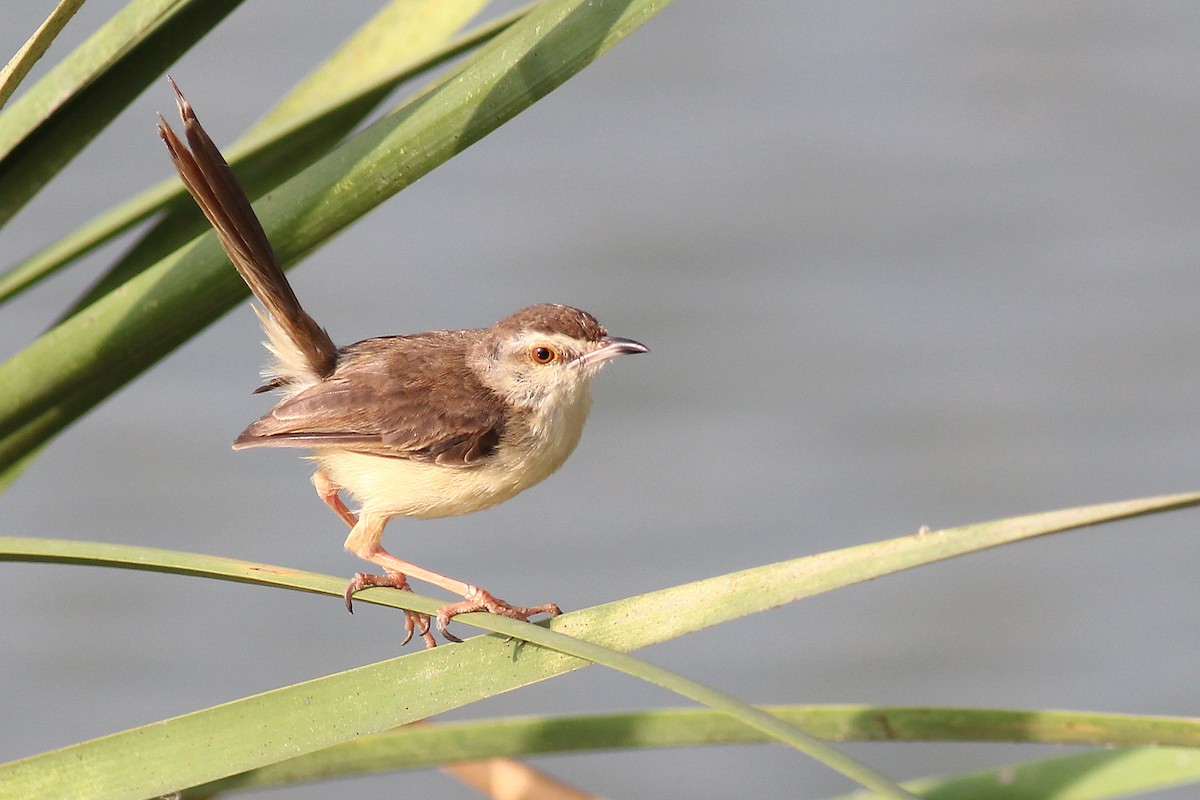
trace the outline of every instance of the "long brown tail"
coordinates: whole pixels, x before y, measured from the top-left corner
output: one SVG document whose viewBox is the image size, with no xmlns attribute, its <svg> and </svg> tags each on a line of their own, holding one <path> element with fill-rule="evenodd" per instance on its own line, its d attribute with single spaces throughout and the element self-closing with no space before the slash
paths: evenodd
<svg viewBox="0 0 1200 800">
<path fill-rule="evenodd" d="M 237 270 L 272 319 L 262 320 L 273 350 L 281 363 L 278 378 L 287 383 L 324 378 L 333 371 L 338 351 L 330 337 L 301 307 L 244 192 L 219 150 L 201 126 L 192 108 L 172 79 L 167 78 L 175 93 L 189 148 L 184 146 L 161 114 L 157 128 L 185 186 L 214 228 L 224 249 Z M 276 341 L 281 334 L 287 341 Z"/>
</svg>

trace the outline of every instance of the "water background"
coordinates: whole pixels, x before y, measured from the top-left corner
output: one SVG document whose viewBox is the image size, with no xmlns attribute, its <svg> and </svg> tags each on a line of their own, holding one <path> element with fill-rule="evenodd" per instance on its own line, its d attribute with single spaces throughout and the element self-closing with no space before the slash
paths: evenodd
<svg viewBox="0 0 1200 800">
<path fill-rule="evenodd" d="M 620 362 L 602 376 L 583 444 L 560 474 L 502 507 L 466 518 L 391 524 L 385 543 L 404 558 L 481 584 L 509 600 L 577 608 L 750 566 L 933 528 L 1080 504 L 1200 488 L 1200 6 L 1187 4 L 693 2 L 677 2 L 564 88 L 357 223 L 291 273 L 300 298 L 338 342 L 431 328 L 483 326 L 530 302 L 560 301 L 591 309 L 614 333 L 644 340 L 654 352 Z M 757 703 L 846 702 L 1076 708 L 1142 713 L 1197 713 L 1199 512 L 1193 510 L 1030 542 L 854 587 L 644 651 L 645 657 Z M 332 599 L 137 572 L 5 564 L 0 581 L 0 762 L 396 655 L 399 616 L 367 607 L 352 618 Z M 269 403 L 251 395 L 263 357 L 254 316 L 242 305 L 60 437 L 0 501 L 0 532 L 179 548 L 349 576 L 360 564 L 340 550 L 345 530 L 310 491 L 307 467 L 290 451 L 231 452 L 229 441 Z M 228 143 L 372 12 L 373 3 L 306 4 L 248 2 L 172 69 L 216 140 Z M 822 796 L 849 788 L 843 778 L 779 746 L 534 758 L 561 778 L 612 797 Z M 154 86 L 0 235 L 4 267 L 170 172 L 152 123 L 173 101 L 164 82 Z M 619 710 L 679 704 L 672 695 L 593 668 L 471 707 L 447 717 Z M 1063 752 L 1026 746 L 858 745 L 848 749 L 896 778 L 960 771 Z M 18 351 L 129 244 L 128 237 L 0 312 L 0 357 Z M 306 799 L 368 791 L 445 798 L 476 796 L 431 770 L 255 795 Z M 12 53 L 48 5 L 8 7 L 0 49 Z M 77 41 L 122 4 L 95 0 L 71 24 L 66 41 Z"/>
</svg>

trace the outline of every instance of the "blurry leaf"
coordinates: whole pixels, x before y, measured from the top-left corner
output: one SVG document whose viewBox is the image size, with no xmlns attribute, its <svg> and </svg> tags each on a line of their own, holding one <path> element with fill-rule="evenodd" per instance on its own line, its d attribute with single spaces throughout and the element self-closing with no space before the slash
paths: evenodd
<svg viewBox="0 0 1200 800">
<path fill-rule="evenodd" d="M 4 224 L 169 65 L 237 6 L 241 0 L 133 0 L 0 115 L 0 227 Z"/>
<path fill-rule="evenodd" d="M 1090 752 L 1011 765 L 961 776 L 923 779 L 907 782 L 906 786 L 927 800 L 1094 800 L 1143 795 L 1148 792 L 1197 783 L 1200 779 L 1200 750 L 1171 748 L 1138 748 L 1126 750 Z M 835 800 L 866 800 L 870 795 L 855 793 Z"/>
<path fill-rule="evenodd" d="M 327 138 L 336 124 L 343 135 L 359 118 L 344 121 L 366 96 L 389 90 L 419 74 L 440 65 L 485 42 L 529 11 L 524 8 L 486 23 L 412 62 L 396 62 L 388 71 L 367 82 L 323 98 L 313 107 L 227 149 L 225 153 L 249 192 L 253 194 L 277 184 L 301 163 L 310 163 L 318 154 L 310 153 L 312 141 Z M 0 275 L 0 303 L 7 301 L 171 203 L 181 216 L 197 211 L 178 179 L 173 176 L 94 219 Z M 139 247 L 140 258 L 125 257 L 62 316 L 64 320 L 146 267 L 146 248 Z M 196 214 L 193 236 L 204 229 Z"/>
<path fill-rule="evenodd" d="M 288 94 L 244 136 L 228 149 L 229 162 L 246 161 L 239 165 L 239 178 L 252 200 L 315 161 L 346 136 L 403 79 L 436 66 L 448 59 L 459 48 L 447 48 L 447 41 L 485 5 L 487 0 L 473 0 L 448 3 L 443 0 L 393 0 Z M 209 225 L 193 202 L 181 192 L 182 184 L 173 177 L 169 183 L 172 197 L 186 198 L 173 205 L 62 318 L 70 316 L 207 230 Z M 274 142 L 270 148 L 256 147 L 251 158 L 244 158 L 244 150 L 268 139 Z"/>
<path fill-rule="evenodd" d="M 641 749 L 767 742 L 771 739 L 724 714 L 702 709 L 662 709 L 609 714 L 507 718 L 408 726 L 355 740 L 186 791 L 185 798 L 204 798 L 223 791 L 291 785 L 313 781 L 492 758 L 600 750 Z M 1066 711 L 948 708 L 821 706 L 768 706 L 764 710 L 821 738 L 837 741 L 1010 741 L 1067 744 L 1072 743 L 1200 747 L 1200 720 Z M 1193 771 L 1191 780 L 1200 779 L 1200 773 Z"/>
<path fill-rule="evenodd" d="M 0 71 L 0 109 L 4 106 L 31 69 L 45 52 L 53 41 L 82 5 L 83 0 L 61 0 L 50 15 Z"/>
<path fill-rule="evenodd" d="M 395 112 L 382 119 L 280 187 L 256 206 L 283 263 L 290 265 L 375 206 L 540 99 L 599 56 L 665 5 L 666 0 L 558 0 L 542 4 L 486 45 L 461 68 Z M 0 366 L 0 484 L 13 464 L 238 302 L 246 291 L 211 234 L 177 251 L 52 330 Z M 203 99 L 192 97 L 193 104 L 202 111 Z"/>
</svg>

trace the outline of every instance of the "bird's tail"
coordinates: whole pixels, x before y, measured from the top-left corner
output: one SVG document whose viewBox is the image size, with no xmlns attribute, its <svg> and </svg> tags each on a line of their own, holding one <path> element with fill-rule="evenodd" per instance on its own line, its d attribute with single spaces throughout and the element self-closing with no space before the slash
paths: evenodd
<svg viewBox="0 0 1200 800">
<path fill-rule="evenodd" d="M 168 78 L 174 90 L 188 145 L 184 145 L 160 114 L 158 130 L 187 189 L 214 228 L 227 255 L 267 313 L 257 312 L 268 340 L 266 344 L 276 361 L 266 371 L 274 386 L 298 388 L 330 375 L 336 363 L 337 349 L 330 337 L 301 307 L 243 190 L 218 149 L 201 126 L 191 106 L 174 82 Z"/>
</svg>

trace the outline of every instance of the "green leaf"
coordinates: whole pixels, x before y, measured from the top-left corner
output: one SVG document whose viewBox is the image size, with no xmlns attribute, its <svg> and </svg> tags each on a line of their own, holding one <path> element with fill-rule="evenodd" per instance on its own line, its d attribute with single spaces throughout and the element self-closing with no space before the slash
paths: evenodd
<svg viewBox="0 0 1200 800">
<path fill-rule="evenodd" d="M 1094 800 L 1137 795 L 1200 781 L 1200 750 L 1172 748 L 1138 748 L 1130 750 L 1090 752 L 1011 765 L 961 776 L 930 778 L 907 782 L 906 786 L 926 800 Z M 868 795 L 856 793 L 835 800 L 866 800 Z"/>
<path fill-rule="evenodd" d="M 271 193 L 255 206 L 284 264 L 292 264 L 366 212 L 538 100 L 595 59 L 665 5 L 666 0 L 561 0 L 543 3 L 480 50 L 467 64 L 391 115 L 385 117 Z M 178 251 L 42 336 L 0 367 L 0 470 L 5 470 L 239 301 L 246 293 L 211 234 Z"/>
<path fill-rule="evenodd" d="M 247 134 L 229 148 L 231 163 L 238 163 L 241 183 L 253 200 L 323 155 L 359 124 L 400 81 L 434 68 L 463 50 L 462 45 L 447 47 L 447 40 L 486 5 L 486 0 L 447 3 L 442 0 L 393 0 L 270 110 Z M 209 225 L 190 198 L 175 203 L 62 318 L 67 318 L 207 230 Z M 179 180 L 173 178 L 168 184 L 172 199 L 183 197 Z M 490 24 L 491 32 L 503 29 Z"/>
<path fill-rule="evenodd" d="M 0 115 L 0 227 L 5 223 L 173 61 L 237 6 L 241 0 L 134 0 Z"/>
<path fill-rule="evenodd" d="M 1200 491 L 1062 509 L 904 536 L 750 568 L 590 608 L 586 612 L 572 612 L 554 619 L 552 628 L 576 636 L 595 623 L 601 626 L 602 633 L 590 632 L 589 640 L 622 652 L 632 650 L 850 585 L 970 553 L 1041 536 L 1200 505 Z M 257 584 L 341 597 L 345 580 L 283 567 L 163 549 L 84 541 L 0 536 L 0 561 L 90 565 L 153 571 Z M 411 592 L 399 593 L 386 589 L 369 589 L 356 594 L 356 600 L 429 613 L 441 606 L 438 601 Z M 487 631 L 520 638 L 534 634 L 527 624 L 485 613 L 462 614 L 454 619 Z"/>
<path fill-rule="evenodd" d="M 367 108 L 374 107 L 392 87 L 386 81 L 397 65 L 420 60 L 441 49 L 453 34 L 475 17 L 487 4 L 488 0 L 457 0 L 453 4 L 440 0 L 391 0 L 305 79 L 291 90 L 246 134 L 245 140 L 260 137 L 323 105 L 327 97 L 342 94 L 370 84 L 376 85 L 374 96 L 364 97 L 363 103 Z"/>
<path fill-rule="evenodd" d="M 61 0 L 45 21 L 0 71 L 0 109 L 4 106 L 33 66 L 38 61 L 58 35 L 82 5 L 83 0 Z"/>
<path fill-rule="evenodd" d="M 497 18 L 412 61 L 395 61 L 387 71 L 340 92 L 331 91 L 312 106 L 284 121 L 274 121 L 270 128 L 243 139 L 226 150 L 227 161 L 235 167 L 249 193 L 256 195 L 278 184 L 301 164 L 308 164 L 318 156 L 314 142 L 338 139 L 359 121 L 369 98 L 384 95 L 400 84 L 457 57 L 495 36 L 529 11 L 528 6 Z M 180 215 L 194 220 L 195 228 L 188 228 L 193 236 L 205 229 L 202 220 L 179 180 L 173 176 L 101 215 L 0 275 L 0 303 L 10 300 L 107 241 L 168 206 L 172 207 L 171 218 Z M 63 316 L 63 320 L 115 288 L 154 262 L 148 245 L 140 245 L 135 253 L 128 253 Z M 175 236 L 190 238 L 185 230 L 175 230 Z M 187 239 L 181 237 L 176 247 Z"/>
<path fill-rule="evenodd" d="M 476 637 L 453 647 L 443 647 L 289 687 L 0 767 L 0 779 L 31 793 L 71 789 L 74 797 L 118 797 L 132 785 L 161 793 L 221 777 L 396 726 L 586 665 L 588 658 L 637 674 L 694 698 L 696 685 L 651 667 L 649 673 L 620 659 L 619 654 L 824 591 L 954 556 L 1046 534 L 1200 504 L 1199 492 L 1061 510 L 913 535 L 749 569 L 563 615 L 552 621 L 553 630 L 487 614 L 465 614 L 455 620 L 543 646 L 509 645 L 495 637 Z M 343 580 L 282 568 L 154 549 L 51 540 L 0 538 L 0 560 L 103 564 L 205 576 L 341 595 Z M 373 588 L 360 594 L 361 600 L 430 613 L 441 604 L 436 600 L 411 594 Z M 719 706 L 739 714 L 742 721 L 767 722 L 732 706 Z M 44 783 L 57 778 L 71 785 Z"/>
<path fill-rule="evenodd" d="M 94 771 L 75 769 L 70 778 L 74 797 L 120 797 L 165 793 L 276 761 L 287 755 L 310 752 L 365 733 L 378 732 L 593 663 L 600 663 L 714 707 L 803 752 L 890 798 L 910 797 L 884 777 L 784 721 L 709 687 L 586 640 L 620 634 L 630 614 L 617 609 L 633 605 L 628 601 L 559 617 L 556 622 L 574 623 L 578 639 L 508 618 L 476 613 L 459 617 L 475 625 L 542 646 L 508 654 L 505 643 L 482 636 L 452 648 L 441 648 L 352 670 L 17 762 L 0 769 L 0 779 L 28 791 L 52 795 L 61 789 L 55 781 L 65 762 L 94 765 Z M 105 564 L 281 586 L 342 596 L 342 580 L 266 565 L 153 549 L 65 541 L 0 538 L 0 559 Z M 409 593 L 369 590 L 356 597 L 399 608 L 398 604 L 435 614 L 440 602 Z M 663 640 L 668 625 L 647 624 L 623 645 L 630 649 Z M 636 599 L 638 610 L 644 601 L 660 612 L 674 603 L 675 589 Z M 189 741 L 209 742 L 208 749 L 199 752 L 187 745 Z M 392 696 L 415 697 L 401 706 L 389 701 Z M 262 743 L 249 749 L 246 738 Z M 321 725 L 308 715 L 322 714 Z"/>
<path fill-rule="evenodd" d="M 284 786 L 333 778 L 483 760 L 569 752 L 641 749 L 768 742 L 772 739 L 722 713 L 698 709 L 660 709 L 625 713 L 507 718 L 410 726 L 362 738 L 188 790 L 185 798 L 205 798 L 224 791 Z M 863 705 L 772 706 L 761 709 L 823 739 L 839 741 L 980 741 L 1131 746 L 1155 744 L 1161 747 L 1200 747 L 1200 720 L 1073 711 L 993 709 L 883 707 Z"/>
</svg>

